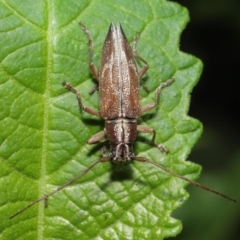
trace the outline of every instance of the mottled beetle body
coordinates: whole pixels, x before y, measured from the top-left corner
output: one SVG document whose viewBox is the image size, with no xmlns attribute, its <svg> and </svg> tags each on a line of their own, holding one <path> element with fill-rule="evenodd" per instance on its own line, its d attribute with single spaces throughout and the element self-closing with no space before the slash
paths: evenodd
<svg viewBox="0 0 240 240">
<path fill-rule="evenodd" d="M 31 203 L 10 217 L 10 219 L 18 215 L 37 203 L 43 200 L 47 205 L 47 198 L 64 188 L 83 176 L 99 163 L 110 161 L 116 164 L 125 164 L 133 160 L 141 162 L 147 162 L 179 178 L 189 182 L 197 186 L 235 202 L 235 200 L 221 193 L 206 187 L 174 172 L 144 157 L 135 157 L 133 150 L 133 144 L 136 139 L 137 132 L 153 133 L 151 143 L 163 152 L 168 152 L 165 148 L 155 142 L 156 133 L 154 129 L 141 125 L 137 125 L 137 120 L 139 116 L 157 106 L 161 90 L 163 88 L 170 85 L 174 80 L 170 79 L 159 86 L 156 91 L 156 101 L 141 108 L 139 90 L 141 77 L 145 74 L 148 68 L 147 62 L 140 57 L 136 50 L 136 45 L 139 35 L 135 38 L 132 49 L 127 40 L 120 24 L 115 27 L 111 23 L 102 51 L 100 71 L 98 71 L 92 61 L 93 51 L 92 39 L 88 30 L 83 23 L 80 23 L 84 32 L 87 35 L 89 43 L 89 66 L 92 72 L 99 84 L 93 90 L 99 89 L 100 99 L 100 112 L 83 105 L 81 94 L 73 87 L 68 83 L 63 83 L 64 87 L 76 94 L 80 108 L 90 114 L 102 117 L 105 121 L 105 129 L 91 137 L 86 143 L 93 144 L 101 142 L 108 141 L 110 146 L 108 157 L 102 157 L 93 163 L 79 175 L 74 178 L 50 193 L 45 195 L 37 200 Z M 136 65 L 134 57 L 144 63 L 144 67 L 138 71 Z"/>
<path fill-rule="evenodd" d="M 103 46 L 101 59 L 101 63 L 99 75 L 100 113 L 102 118 L 106 120 L 111 119 L 123 118 L 134 119 L 138 118 L 141 114 L 141 110 L 139 90 L 139 78 L 137 69 L 132 50 L 127 40 L 120 24 L 115 28 L 112 23 Z"/>
<path fill-rule="evenodd" d="M 134 155 L 132 145 L 135 142 L 137 133 L 137 123 L 136 119 L 140 116 L 141 112 L 139 89 L 139 78 L 137 69 L 132 50 L 127 40 L 120 24 L 116 27 L 111 23 L 102 51 L 101 64 L 99 75 L 100 112 L 101 117 L 106 120 L 105 123 L 105 127 L 107 138 L 110 144 L 110 149 L 109 156 L 114 161 L 128 161 L 133 159 Z"/>
<path fill-rule="evenodd" d="M 165 148 L 159 144 L 155 143 L 155 137 L 156 133 L 154 129 L 145 126 L 137 125 L 137 120 L 141 114 L 154 108 L 158 102 L 161 89 L 171 84 L 174 79 L 170 79 L 157 88 L 156 99 L 154 103 L 141 107 L 139 90 L 140 86 L 140 78 L 146 73 L 148 66 L 146 62 L 138 54 L 136 50 L 136 45 L 138 38 L 135 38 L 132 49 L 129 44 L 120 24 L 116 27 L 111 24 L 102 49 L 100 71 L 97 70 L 92 61 L 93 51 L 92 40 L 90 34 L 85 26 L 81 23 L 83 30 L 87 35 L 89 42 L 89 66 L 98 83 L 100 112 L 84 106 L 82 102 L 81 94 L 73 87 L 68 83 L 64 83 L 65 87 L 76 94 L 79 102 L 80 108 L 89 113 L 95 115 L 102 117 L 105 121 L 105 129 L 91 137 L 88 141 L 88 144 L 102 143 L 104 136 L 109 143 L 110 147 L 108 157 L 102 157 L 100 161 L 111 161 L 117 164 L 125 164 L 132 160 L 142 161 L 142 158 L 136 158 L 133 151 L 133 143 L 135 142 L 138 131 L 143 132 L 152 133 L 153 135 L 151 143 L 164 152 L 168 152 Z M 135 57 L 145 64 L 139 72 L 135 62 Z"/>
</svg>

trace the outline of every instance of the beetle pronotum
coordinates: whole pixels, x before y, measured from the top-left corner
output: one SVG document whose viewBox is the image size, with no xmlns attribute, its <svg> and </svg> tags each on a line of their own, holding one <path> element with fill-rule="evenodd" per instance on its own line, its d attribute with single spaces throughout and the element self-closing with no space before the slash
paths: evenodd
<svg viewBox="0 0 240 240">
<path fill-rule="evenodd" d="M 120 24 L 116 27 L 111 24 L 103 46 L 101 58 L 100 71 L 98 71 L 92 61 L 93 51 L 93 42 L 90 34 L 88 30 L 82 22 L 79 22 L 88 39 L 89 43 L 89 66 L 91 71 L 98 82 L 98 87 L 94 88 L 92 92 L 98 89 L 100 97 L 100 111 L 84 106 L 81 95 L 71 84 L 64 82 L 64 87 L 76 94 L 80 108 L 87 113 L 101 117 L 105 120 L 105 126 L 104 130 L 92 136 L 86 143 L 93 144 L 103 142 L 105 137 L 110 146 L 109 155 L 106 157 L 101 156 L 101 158 L 92 164 L 84 171 L 79 175 L 50 193 L 45 195 L 41 198 L 33 202 L 10 217 L 10 219 L 16 216 L 37 203 L 43 200 L 46 202 L 49 197 L 67 186 L 83 176 L 99 163 L 111 161 L 114 164 L 127 164 L 134 160 L 141 162 L 147 162 L 169 173 L 194 185 L 223 197 L 229 200 L 236 202 L 237 201 L 221 193 L 204 186 L 198 183 L 176 173 L 144 157 L 136 157 L 133 151 L 133 144 L 136 139 L 137 132 L 152 133 L 153 135 L 151 143 L 161 151 L 167 153 L 166 148 L 155 142 L 155 138 L 156 134 L 155 130 L 147 126 L 137 125 L 137 119 L 144 113 L 156 107 L 159 101 L 160 94 L 162 89 L 172 84 L 174 80 L 170 79 L 160 85 L 156 91 L 156 99 L 154 103 L 141 107 L 139 90 L 141 77 L 148 71 L 148 63 L 140 57 L 136 50 L 136 46 L 139 36 L 135 37 L 132 49 L 130 46 Z M 134 57 L 144 63 L 144 67 L 138 71 L 136 65 Z"/>
</svg>

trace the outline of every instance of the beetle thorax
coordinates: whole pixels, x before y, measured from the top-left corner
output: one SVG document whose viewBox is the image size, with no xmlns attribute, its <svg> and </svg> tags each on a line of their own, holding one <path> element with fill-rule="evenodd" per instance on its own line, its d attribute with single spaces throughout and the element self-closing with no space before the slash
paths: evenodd
<svg viewBox="0 0 240 240">
<path fill-rule="evenodd" d="M 132 160 L 134 157 L 133 149 L 132 145 L 136 138 L 137 128 L 137 126 L 136 119 L 132 119 L 118 118 L 120 119 L 112 120 L 107 120 L 105 124 L 105 128 L 108 140 L 109 140 L 110 146 L 110 150 L 109 157 L 115 162 L 124 162 Z"/>
</svg>

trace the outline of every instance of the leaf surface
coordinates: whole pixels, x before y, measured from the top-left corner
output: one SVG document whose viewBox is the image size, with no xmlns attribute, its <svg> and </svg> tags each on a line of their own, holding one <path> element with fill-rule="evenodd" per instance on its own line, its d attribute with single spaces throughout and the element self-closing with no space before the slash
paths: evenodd
<svg viewBox="0 0 240 240">
<path fill-rule="evenodd" d="M 131 43 L 137 31 L 142 34 L 137 47 L 139 54 L 148 62 L 150 69 L 140 83 L 148 86 L 150 93 L 141 90 L 141 100 L 144 105 L 155 101 L 155 89 L 163 82 L 174 76 L 176 82 L 162 91 L 159 106 L 139 119 L 139 124 L 149 126 L 155 129 L 157 133 L 156 141 L 163 144 L 170 152 L 166 155 L 150 145 L 151 134 L 139 134 L 135 147 L 135 155 L 145 157 L 191 179 L 196 179 L 200 172 L 200 166 L 185 161 L 201 132 L 201 124 L 196 120 L 187 116 L 190 94 L 201 73 L 202 65 L 197 58 L 179 51 L 180 35 L 188 20 L 187 10 L 175 3 L 162 0 L 154 1 L 76 1 L 72 0 L 58 1 L 39 1 L 1 0 L 0 5 L 0 104 L 1 108 L 0 119 L 0 158 L 1 170 L 0 174 L 1 208 L 0 239 L 123 239 L 162 239 L 178 234 L 181 229 L 180 221 L 171 217 L 171 213 L 185 202 L 188 197 L 184 187 L 187 183 L 170 175 L 147 163 L 134 162 L 130 165 L 121 169 L 113 168 L 110 163 L 100 164 L 75 183 L 51 197 L 48 202 L 48 208 L 44 208 L 44 204 L 40 203 L 13 219 L 7 220 L 10 216 L 33 201 L 55 189 L 85 170 L 89 165 L 98 159 L 101 146 L 89 146 L 85 143 L 92 135 L 103 129 L 104 121 L 79 110 L 76 96 L 64 89 L 61 82 L 68 81 L 82 93 L 84 105 L 98 110 L 98 93 L 88 94 L 95 82 L 88 68 L 88 45 L 86 37 L 77 23 L 83 21 L 89 29 L 94 40 L 94 63 L 98 66 L 102 46 L 110 23 L 121 23 L 128 39 Z"/>
</svg>

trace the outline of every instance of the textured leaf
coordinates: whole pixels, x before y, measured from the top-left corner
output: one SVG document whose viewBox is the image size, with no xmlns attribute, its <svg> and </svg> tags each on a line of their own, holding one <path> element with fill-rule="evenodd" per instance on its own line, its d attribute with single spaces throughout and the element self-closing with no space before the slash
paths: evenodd
<svg viewBox="0 0 240 240">
<path fill-rule="evenodd" d="M 81 179 L 49 199 L 47 209 L 42 202 L 11 220 L 7 218 L 28 204 L 73 178 L 98 159 L 101 146 L 89 146 L 85 143 L 93 134 L 103 129 L 103 121 L 80 111 L 75 96 L 62 87 L 61 82 L 68 81 L 82 93 L 84 104 L 98 110 L 98 93 L 88 94 L 95 83 L 88 68 L 88 45 L 86 37 L 79 27 L 78 22 L 83 21 L 90 31 L 94 40 L 94 62 L 98 65 L 102 45 L 110 23 L 121 23 L 129 40 L 132 41 L 136 32 L 142 32 L 137 51 L 149 64 L 150 68 L 142 82 L 147 85 L 151 93 L 141 90 L 142 106 L 155 100 L 155 90 L 160 83 L 172 77 L 177 81 L 163 90 L 159 107 L 144 115 L 139 120 L 140 124 L 153 127 L 157 132 L 156 140 L 164 145 L 169 151 L 168 155 L 162 153 L 150 145 L 151 134 L 139 134 L 135 147 L 136 155 L 146 157 L 178 173 L 193 179 L 197 178 L 201 168 L 195 164 L 185 161 L 192 147 L 201 133 L 201 123 L 187 116 L 190 93 L 200 74 L 202 66 L 201 62 L 190 55 L 181 53 L 178 48 L 180 34 L 188 20 L 187 10 L 177 4 L 163 0 L 139 1 L 78 1 L 74 0 L 56 1 L 40 1 L 0 0 L 0 61 L 0 94 L 1 98 L 0 129 L 0 162 L 1 166 L 0 179 L 1 190 L 0 207 L 0 239 L 156 239 L 163 239 L 170 236 L 175 236 L 181 229 L 181 222 L 171 217 L 171 213 L 185 202 L 188 197 L 184 187 L 187 183 L 168 174 L 149 164 L 136 162 L 122 169 L 114 169 L 109 162 L 100 164 Z"/>
</svg>

